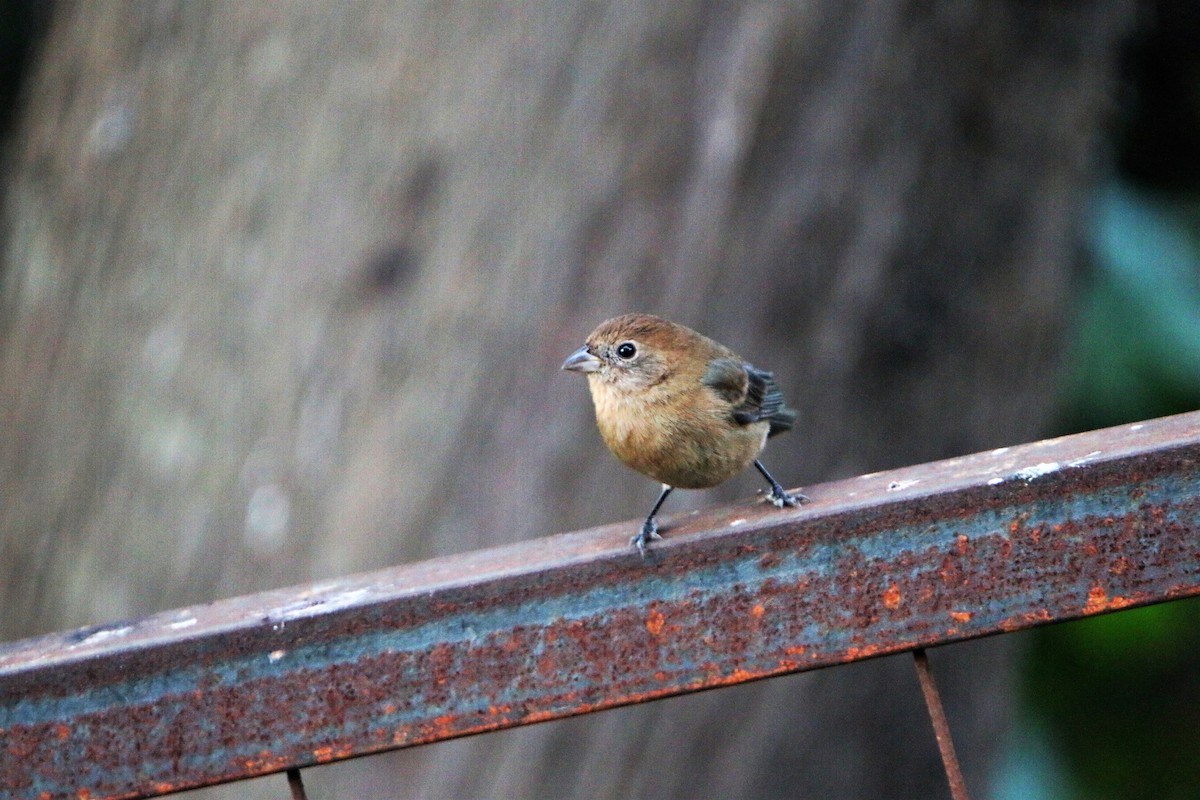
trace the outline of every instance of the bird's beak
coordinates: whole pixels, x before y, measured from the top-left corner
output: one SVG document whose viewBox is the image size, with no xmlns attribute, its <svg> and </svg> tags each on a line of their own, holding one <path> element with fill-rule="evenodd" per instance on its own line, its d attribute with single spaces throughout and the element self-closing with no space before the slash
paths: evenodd
<svg viewBox="0 0 1200 800">
<path fill-rule="evenodd" d="M 565 360 L 561 367 L 562 370 L 575 371 L 585 373 L 590 373 L 598 371 L 601 365 L 598 358 L 590 352 L 586 345 L 573 353 Z"/>
</svg>

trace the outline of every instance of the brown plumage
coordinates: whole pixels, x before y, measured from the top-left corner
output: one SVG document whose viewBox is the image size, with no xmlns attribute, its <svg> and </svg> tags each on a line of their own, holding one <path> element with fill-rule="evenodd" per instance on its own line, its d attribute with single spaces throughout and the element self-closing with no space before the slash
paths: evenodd
<svg viewBox="0 0 1200 800">
<path fill-rule="evenodd" d="M 663 483 L 663 490 L 633 543 L 644 553 L 647 542 L 658 537 L 655 515 L 672 488 L 707 488 L 723 482 L 753 463 L 772 486 L 768 499 L 779 507 L 797 505 L 808 498 L 786 492 L 756 459 L 769 437 L 790 429 L 797 415 L 787 407 L 771 373 L 758 370 L 724 346 L 684 326 L 647 314 L 628 314 L 602 322 L 589 336 L 586 344 L 566 360 L 561 368 L 587 374 L 598 426 L 606 445 L 626 465 Z"/>
</svg>

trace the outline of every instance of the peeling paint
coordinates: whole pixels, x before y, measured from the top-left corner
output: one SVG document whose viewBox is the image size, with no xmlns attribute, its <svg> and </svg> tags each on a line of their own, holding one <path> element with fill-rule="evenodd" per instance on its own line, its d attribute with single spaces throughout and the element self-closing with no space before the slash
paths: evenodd
<svg viewBox="0 0 1200 800">
<path fill-rule="evenodd" d="M 1044 462 L 1019 470 L 1013 474 L 1013 478 L 1026 481 L 1032 481 L 1051 473 L 1058 471 L 1061 466 L 1059 462 Z"/>
</svg>

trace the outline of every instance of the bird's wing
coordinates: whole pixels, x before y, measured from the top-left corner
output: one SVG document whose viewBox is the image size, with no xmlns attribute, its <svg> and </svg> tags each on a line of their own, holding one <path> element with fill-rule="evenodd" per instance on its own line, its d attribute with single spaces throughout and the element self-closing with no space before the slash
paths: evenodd
<svg viewBox="0 0 1200 800">
<path fill-rule="evenodd" d="M 749 376 L 744 363 L 734 358 L 718 358 L 711 360 L 700 382 L 710 388 L 722 399 L 734 406 L 735 410 L 746 401 L 749 388 Z"/>
<path fill-rule="evenodd" d="M 701 383 L 709 387 L 731 404 L 731 417 L 737 424 L 746 425 L 765 420 L 770 424 L 768 436 L 772 436 L 791 429 L 796 419 L 796 412 L 785 406 L 783 396 L 771 373 L 757 369 L 749 364 L 733 358 L 717 358 L 710 363 Z"/>
</svg>

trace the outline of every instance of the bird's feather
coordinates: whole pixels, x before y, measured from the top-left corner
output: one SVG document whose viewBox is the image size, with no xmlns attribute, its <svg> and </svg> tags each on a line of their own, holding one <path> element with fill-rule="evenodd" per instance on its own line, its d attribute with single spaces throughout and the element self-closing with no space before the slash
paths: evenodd
<svg viewBox="0 0 1200 800">
<path fill-rule="evenodd" d="M 733 358 L 719 358 L 711 362 L 700 382 L 707 386 L 732 405 L 731 414 L 733 420 L 742 426 L 765 420 L 770 424 L 768 436 L 773 436 L 791 429 L 796 419 L 796 412 L 785 406 L 782 392 L 773 379 L 773 374 L 756 368 L 749 364 Z"/>
<path fill-rule="evenodd" d="M 709 363 L 705 373 L 701 378 L 701 383 L 711 389 L 722 399 L 736 407 L 743 405 L 748 400 L 749 378 L 746 364 L 735 358 L 716 358 Z"/>
</svg>

